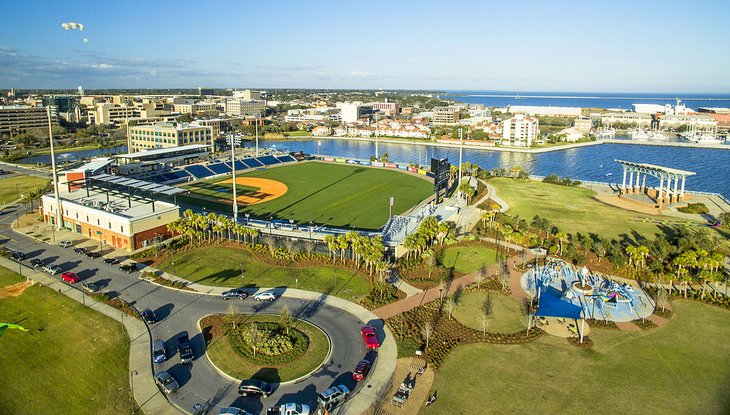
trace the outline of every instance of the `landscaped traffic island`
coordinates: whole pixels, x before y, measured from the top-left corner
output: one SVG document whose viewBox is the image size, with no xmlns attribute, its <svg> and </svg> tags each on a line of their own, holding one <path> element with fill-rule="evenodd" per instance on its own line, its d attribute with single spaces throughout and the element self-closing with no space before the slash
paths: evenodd
<svg viewBox="0 0 730 415">
<path fill-rule="evenodd" d="M 206 316 L 199 323 L 204 334 L 207 346 L 207 356 L 215 367 L 229 376 L 239 380 L 252 378 L 263 380 L 270 383 L 279 383 L 294 380 L 305 376 L 323 364 L 329 352 L 329 340 L 322 330 L 305 321 L 273 315 L 258 315 L 227 314 Z"/>
</svg>

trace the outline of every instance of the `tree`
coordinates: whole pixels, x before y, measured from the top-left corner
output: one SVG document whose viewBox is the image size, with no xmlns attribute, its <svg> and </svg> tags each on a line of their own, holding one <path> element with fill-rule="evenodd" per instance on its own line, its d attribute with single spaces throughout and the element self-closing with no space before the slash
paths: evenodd
<svg viewBox="0 0 730 415">
<path fill-rule="evenodd" d="M 452 314 L 457 304 L 455 299 L 453 296 L 448 298 L 446 305 L 447 310 L 449 319 L 450 321 L 452 317 Z"/>
<path fill-rule="evenodd" d="M 432 334 L 433 329 L 431 324 L 430 322 L 426 322 L 422 330 L 422 334 L 426 342 L 425 349 L 428 349 L 430 337 L 431 337 L 433 333 Z"/>
<path fill-rule="evenodd" d="M 476 275 L 476 279 L 475 281 L 477 284 L 477 288 L 479 289 L 482 282 L 486 279 L 487 275 L 487 267 L 486 265 L 482 265 L 478 271 Z"/>
<path fill-rule="evenodd" d="M 659 286 L 658 290 L 656 294 L 656 306 L 660 308 L 664 313 L 669 305 L 669 291 L 660 286 Z"/>
<path fill-rule="evenodd" d="M 250 342 L 250 345 L 253 351 L 253 355 L 256 356 L 256 351 L 258 346 L 258 342 L 261 340 L 262 334 L 255 322 L 252 322 L 246 326 L 246 333 Z"/>
<path fill-rule="evenodd" d="M 389 154 L 386 152 L 381 155 L 381 159 L 380 161 L 384 163 L 387 163 L 389 159 Z"/>
<path fill-rule="evenodd" d="M 722 225 L 722 226 L 726 227 L 730 226 L 730 212 L 724 212 L 719 215 L 719 219 Z"/>
<path fill-rule="evenodd" d="M 492 318 L 493 314 L 494 301 L 491 293 L 487 293 L 487 294 L 482 304 L 480 320 L 483 331 L 483 335 L 486 336 L 487 328 Z"/>
<path fill-rule="evenodd" d="M 603 245 L 603 241 L 599 240 L 593 244 L 593 251 L 596 255 L 598 259 L 599 264 L 600 263 L 602 258 L 605 257 L 606 253 L 606 248 L 604 244 Z"/>
<path fill-rule="evenodd" d="M 236 330 L 236 328 L 240 313 L 237 306 L 236 307 L 235 303 L 230 303 L 227 309 L 227 312 L 225 316 L 226 321 L 230 324 L 231 324 L 233 330 Z"/>
<path fill-rule="evenodd" d="M 283 325 L 286 331 L 286 334 L 289 335 L 289 332 L 292 327 L 294 322 L 294 318 L 289 309 L 286 303 L 281 309 L 280 313 L 280 317 Z"/>
</svg>

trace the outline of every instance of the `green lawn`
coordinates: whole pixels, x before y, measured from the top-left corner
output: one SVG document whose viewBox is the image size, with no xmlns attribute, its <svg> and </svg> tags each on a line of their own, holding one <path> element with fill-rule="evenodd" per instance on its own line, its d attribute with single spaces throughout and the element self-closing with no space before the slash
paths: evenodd
<svg viewBox="0 0 730 415">
<path fill-rule="evenodd" d="M 0 176 L 0 204 L 6 204 L 18 199 L 20 195 L 26 194 L 31 191 L 44 186 L 48 183 L 48 179 L 34 176 L 28 176 L 23 175 L 19 176 L 7 177 Z"/>
<path fill-rule="evenodd" d="M 593 198 L 596 193 L 592 190 L 579 187 L 569 187 L 534 181 L 521 181 L 503 178 L 489 180 L 496 190 L 498 196 L 506 201 L 510 206 L 507 214 L 518 215 L 529 222 L 536 215 L 545 218 L 565 232 L 572 233 L 578 232 L 585 233 L 591 232 L 610 238 L 617 238 L 622 234 L 630 235 L 634 231 L 650 238 L 661 232 L 656 222 L 666 219 L 668 223 L 685 223 L 676 220 L 647 215 L 622 209 L 605 204 Z"/>
<path fill-rule="evenodd" d="M 526 328 L 522 319 L 521 306 L 520 302 L 512 298 L 502 295 L 492 293 L 493 305 L 493 316 L 487 328 L 487 332 L 498 333 L 513 333 Z M 454 310 L 453 317 L 465 326 L 481 331 L 482 327 L 481 323 L 482 305 L 487 294 L 486 292 L 471 292 L 463 295 L 461 302 Z"/>
<path fill-rule="evenodd" d="M 230 376 L 239 379 L 255 378 L 274 383 L 283 382 L 296 379 L 319 367 L 323 362 L 329 351 L 329 342 L 324 332 L 310 324 L 298 319 L 293 326 L 303 332 L 309 339 L 309 347 L 303 355 L 296 360 L 285 365 L 275 367 L 255 365 L 235 352 L 226 336 L 214 340 L 207 348 L 208 357 L 217 367 Z M 280 322 L 278 316 L 258 315 L 252 317 L 257 321 L 269 321 Z"/>
<path fill-rule="evenodd" d="M 328 292 L 332 295 L 356 302 L 365 297 L 369 291 L 369 284 L 364 275 L 350 270 L 328 266 L 322 266 L 298 268 L 276 267 L 259 262 L 248 252 L 242 249 L 222 247 L 202 247 L 178 253 L 174 257 L 174 270 L 169 257 L 162 262 L 159 268 L 190 281 L 208 285 L 230 287 L 273 287 L 284 286 L 318 292 Z M 241 265 L 243 265 L 245 278 L 241 280 Z"/>
<path fill-rule="evenodd" d="M 490 248 L 478 246 L 454 246 L 445 248 L 442 260 L 442 264 L 447 267 L 454 267 L 455 271 L 466 274 L 479 270 L 483 266 L 488 266 L 496 263 L 496 251 Z"/>
<path fill-rule="evenodd" d="M 127 336 L 120 324 L 50 289 L 35 284 L 18 297 L 0 300 L 0 321 L 20 324 L 31 331 L 7 330 L 0 338 L 0 375 L 3 385 L 0 389 L 0 413 L 15 414 L 45 413 L 74 414 L 130 413 L 132 408 L 128 365 L 129 348 Z M 0 287 L 26 280 L 5 268 L 0 268 Z"/>
<path fill-rule="evenodd" d="M 214 198 L 225 198 L 232 199 L 233 183 L 221 183 L 222 181 L 229 180 L 230 176 L 224 179 L 219 178 L 196 182 L 183 186 L 185 188 L 195 193 Z M 256 187 L 246 186 L 238 184 L 236 187 L 236 193 L 240 196 L 248 192 L 253 192 L 259 190 Z"/>
<path fill-rule="evenodd" d="M 279 181 L 289 186 L 286 194 L 274 200 L 241 208 L 240 214 L 250 213 L 252 217 L 267 218 L 271 216 L 281 219 L 292 219 L 299 223 L 311 222 L 341 227 L 353 227 L 361 229 L 379 229 L 388 220 L 390 195 L 394 197 L 393 214 L 399 214 L 411 208 L 431 195 L 433 186 L 431 181 L 398 171 L 320 162 L 306 162 L 245 173 L 240 176 L 265 178 Z M 216 206 L 210 203 L 209 209 L 226 212 L 230 212 L 230 206 Z"/>
<path fill-rule="evenodd" d="M 520 413 L 627 413 L 716 414 L 727 413 L 730 408 L 730 346 L 727 341 L 730 336 L 730 311 L 694 302 L 675 301 L 675 316 L 665 327 L 638 332 L 624 332 L 596 329 L 590 336 L 594 341 L 594 349 L 582 350 L 568 344 L 567 340 L 545 335 L 534 342 L 523 345 L 506 346 L 485 344 L 463 346 L 454 351 L 437 373 L 433 388 L 438 390 L 438 401 L 421 412 L 427 414 Z"/>
</svg>

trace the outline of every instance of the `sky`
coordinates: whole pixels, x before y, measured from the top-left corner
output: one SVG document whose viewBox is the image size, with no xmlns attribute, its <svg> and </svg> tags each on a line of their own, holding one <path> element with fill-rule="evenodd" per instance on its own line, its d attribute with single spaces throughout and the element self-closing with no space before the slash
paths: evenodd
<svg viewBox="0 0 730 415">
<path fill-rule="evenodd" d="M 368 1 L 166 1 L 77 1 L 0 0 L 0 88 L 162 88 L 303 88 L 627 92 L 671 92 L 730 93 L 730 1 L 536 1 Z M 62 22 L 83 23 L 85 31 L 62 29 Z"/>
</svg>

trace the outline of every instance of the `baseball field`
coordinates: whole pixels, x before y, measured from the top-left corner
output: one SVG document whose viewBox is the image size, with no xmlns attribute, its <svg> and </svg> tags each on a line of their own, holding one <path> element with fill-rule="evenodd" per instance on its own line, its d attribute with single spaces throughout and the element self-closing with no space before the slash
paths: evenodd
<svg viewBox="0 0 730 415">
<path fill-rule="evenodd" d="M 323 225 L 364 229 L 378 229 L 387 221 L 389 213 L 389 198 L 394 197 L 393 214 L 400 214 L 413 207 L 431 195 L 433 188 L 432 181 L 399 171 L 321 162 L 306 162 L 237 174 L 237 198 L 240 216 L 247 213 L 253 218 L 287 220 L 292 219 L 297 223 Z M 203 207 L 209 211 L 231 213 L 232 179 L 228 177 L 196 182 L 183 186 L 192 192 L 177 199 L 184 204 Z"/>
</svg>

